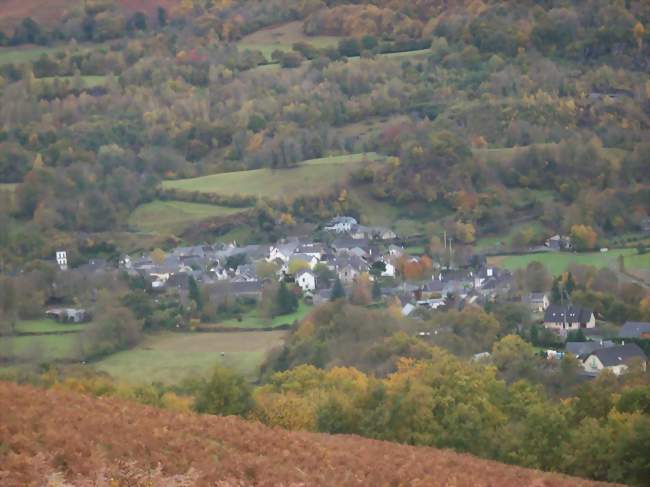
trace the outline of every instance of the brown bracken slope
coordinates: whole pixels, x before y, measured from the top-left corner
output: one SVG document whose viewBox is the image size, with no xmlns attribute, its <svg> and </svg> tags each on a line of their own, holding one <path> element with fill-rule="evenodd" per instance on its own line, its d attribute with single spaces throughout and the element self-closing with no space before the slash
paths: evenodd
<svg viewBox="0 0 650 487">
<path fill-rule="evenodd" d="M 159 486 L 206 485 L 223 486 L 366 486 L 576 486 L 599 485 L 594 482 L 505 465 L 443 450 L 408 446 L 350 436 L 290 432 L 271 428 L 235 417 L 218 417 L 166 411 L 111 398 L 96 398 L 58 390 L 46 390 L 0 382 L 0 483 L 3 487 L 18 486 L 64 485 Z"/>
</svg>

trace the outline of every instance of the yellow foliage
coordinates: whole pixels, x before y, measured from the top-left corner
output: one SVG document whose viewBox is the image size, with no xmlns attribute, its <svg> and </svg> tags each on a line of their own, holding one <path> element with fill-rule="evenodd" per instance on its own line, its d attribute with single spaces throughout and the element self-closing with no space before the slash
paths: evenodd
<svg viewBox="0 0 650 487">
<path fill-rule="evenodd" d="M 161 400 L 164 408 L 175 411 L 184 412 L 192 412 L 193 399 L 192 397 L 184 396 L 180 396 L 172 392 L 167 392 L 162 396 Z"/>
<path fill-rule="evenodd" d="M 308 338 L 314 335 L 315 329 L 315 325 L 311 320 L 305 319 L 301 323 L 295 333 L 295 336 L 299 338 Z"/>
<path fill-rule="evenodd" d="M 255 408 L 252 414 L 253 418 L 257 419 L 270 426 L 275 426 L 291 430 L 297 430 L 316 431 L 315 403 L 310 396 L 300 396 L 293 392 L 283 393 L 266 393 L 259 389 L 254 395 L 255 403 Z"/>
<path fill-rule="evenodd" d="M 247 151 L 251 152 L 255 152 L 259 151 L 261 147 L 264 140 L 264 137 L 262 132 L 261 132 L 254 134 L 249 141 L 247 147 Z"/>
</svg>

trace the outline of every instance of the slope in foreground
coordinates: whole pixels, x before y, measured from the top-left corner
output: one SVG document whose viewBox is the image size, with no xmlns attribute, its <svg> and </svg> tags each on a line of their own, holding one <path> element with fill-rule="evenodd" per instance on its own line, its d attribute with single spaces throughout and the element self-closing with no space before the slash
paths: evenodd
<svg viewBox="0 0 650 487">
<path fill-rule="evenodd" d="M 382 442 L 355 437 L 291 432 L 270 428 L 234 417 L 220 417 L 175 413 L 110 398 L 95 398 L 64 391 L 44 390 L 0 382 L 0 486 L 50 485 L 124 485 L 313 486 L 391 485 L 516 486 L 576 486 L 599 485 L 594 482 L 505 465 L 447 451 Z"/>
</svg>

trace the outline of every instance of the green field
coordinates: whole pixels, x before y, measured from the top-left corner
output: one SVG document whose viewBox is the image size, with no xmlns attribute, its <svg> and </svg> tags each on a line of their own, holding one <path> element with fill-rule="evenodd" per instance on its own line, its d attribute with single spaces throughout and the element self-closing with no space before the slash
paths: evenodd
<svg viewBox="0 0 650 487">
<path fill-rule="evenodd" d="M 194 223 L 210 218 L 230 215 L 241 212 L 244 208 L 234 208 L 205 204 L 175 201 L 165 201 L 157 200 L 137 207 L 131 214 L 128 220 L 129 225 L 139 230 L 156 233 L 175 233 L 180 232 Z"/>
<path fill-rule="evenodd" d="M 565 271 L 570 264 L 575 264 L 588 265 L 600 268 L 601 267 L 616 266 L 618 256 L 622 254 L 625 258 L 626 267 L 630 267 L 632 262 L 639 268 L 645 268 L 650 267 L 650 254 L 639 256 L 634 249 L 615 249 L 604 253 L 598 252 L 582 253 L 554 252 L 508 256 L 490 257 L 489 262 L 497 266 L 511 270 L 525 268 L 530 262 L 537 261 L 543 263 L 553 275 L 557 275 Z"/>
<path fill-rule="evenodd" d="M 22 336 L 1 337 L 0 356 L 11 357 L 32 362 L 47 362 L 57 360 L 74 360 L 78 358 L 78 334 L 60 335 Z"/>
<path fill-rule="evenodd" d="M 14 192 L 17 186 L 17 183 L 0 183 L 0 191 L 7 191 Z"/>
<path fill-rule="evenodd" d="M 82 76 L 80 77 L 83 83 L 84 87 L 89 88 L 104 85 L 106 81 L 106 76 L 98 75 L 90 75 L 86 76 Z M 69 83 L 71 84 L 74 78 L 70 76 L 63 76 L 59 77 L 49 77 L 37 78 L 38 81 L 44 82 L 51 83 L 58 79 L 61 84 Z"/>
<path fill-rule="evenodd" d="M 6 48 L 0 49 L 0 65 L 11 63 L 21 63 L 30 62 L 38 59 L 43 54 L 49 54 L 61 50 L 61 47 L 49 47 L 27 48 L 17 48 Z"/>
<path fill-rule="evenodd" d="M 261 328 L 276 327 L 284 325 L 291 325 L 295 321 L 300 320 L 306 316 L 312 308 L 312 307 L 301 302 L 297 310 L 293 313 L 286 315 L 278 316 L 272 319 L 261 318 L 257 314 L 257 309 L 254 309 L 248 313 L 242 316 L 242 320 L 232 319 L 217 323 L 219 326 L 237 328 Z"/>
<path fill-rule="evenodd" d="M 643 254 L 633 253 L 625 257 L 625 263 L 626 269 L 631 270 L 650 270 L 650 253 L 649 252 Z"/>
<path fill-rule="evenodd" d="M 481 251 L 489 249 L 509 249 L 514 235 L 520 231 L 529 229 L 534 231 L 535 233 L 544 234 L 544 226 L 538 222 L 531 222 L 515 226 L 514 226 L 505 234 L 494 236 L 489 236 L 478 238 L 474 248 Z"/>
<path fill-rule="evenodd" d="M 71 323 L 60 323 L 50 319 L 44 318 L 46 319 L 28 320 L 23 320 L 18 322 L 16 326 L 16 332 L 21 333 L 40 333 L 63 332 L 78 332 L 84 330 L 90 323 L 79 324 Z"/>
<path fill-rule="evenodd" d="M 377 161 L 384 158 L 371 152 L 328 157 L 306 161 L 294 168 L 273 170 L 269 169 L 262 169 L 224 173 L 183 180 L 163 181 L 163 188 L 227 195 L 251 195 L 261 197 L 276 198 L 306 194 L 315 194 L 328 190 L 334 185 L 345 181 L 350 172 L 363 166 L 365 161 Z"/>
<path fill-rule="evenodd" d="M 271 55 L 275 50 L 286 51 L 291 51 L 294 43 L 299 42 L 305 42 L 317 48 L 321 48 L 338 45 L 339 38 L 332 36 L 308 36 L 303 33 L 302 21 L 294 21 L 259 30 L 242 38 L 237 44 L 239 50 L 243 50 L 248 49 L 261 51 L 264 56 L 270 61 Z"/>
<path fill-rule="evenodd" d="M 134 383 L 142 383 L 161 382 L 167 384 L 176 384 L 186 378 L 206 375 L 216 363 L 236 370 L 250 378 L 255 376 L 258 368 L 265 358 L 269 350 L 282 344 L 286 331 L 279 330 L 268 332 L 185 333 L 175 333 L 167 332 L 145 338 L 144 342 L 134 349 L 114 354 L 96 363 L 95 367 L 118 379 Z"/>
</svg>

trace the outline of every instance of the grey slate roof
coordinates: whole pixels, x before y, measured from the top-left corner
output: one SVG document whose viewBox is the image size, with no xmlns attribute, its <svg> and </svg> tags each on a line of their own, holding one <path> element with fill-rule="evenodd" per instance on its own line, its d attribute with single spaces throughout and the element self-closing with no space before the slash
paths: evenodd
<svg viewBox="0 0 650 487">
<path fill-rule="evenodd" d="M 584 356 L 588 355 L 597 350 L 614 346 L 614 343 L 610 341 L 588 341 L 584 342 L 566 342 L 565 347 L 567 352 L 571 353 L 577 357 Z"/>
<path fill-rule="evenodd" d="M 627 363 L 630 360 L 634 358 L 640 358 L 643 360 L 647 360 L 646 355 L 640 347 L 634 343 L 628 343 L 624 345 L 600 349 L 593 352 L 590 356 L 595 355 L 605 367 L 620 365 Z"/>
<path fill-rule="evenodd" d="M 593 312 L 589 309 L 576 306 L 572 306 L 550 305 L 545 312 L 544 319 L 545 322 L 556 323 L 566 322 L 567 323 L 587 323 L 591 318 Z"/>
<path fill-rule="evenodd" d="M 619 333 L 619 337 L 624 338 L 640 338 L 644 334 L 650 334 L 650 322 L 626 322 L 621 329 Z"/>
</svg>

